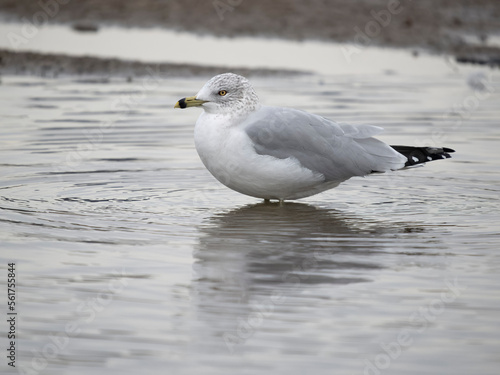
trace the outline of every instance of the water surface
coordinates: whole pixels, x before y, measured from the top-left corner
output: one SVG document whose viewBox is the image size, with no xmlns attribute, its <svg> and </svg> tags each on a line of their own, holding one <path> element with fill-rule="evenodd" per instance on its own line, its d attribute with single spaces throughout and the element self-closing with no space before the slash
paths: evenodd
<svg viewBox="0 0 500 375">
<path fill-rule="evenodd" d="M 197 93 L 205 78 L 128 82 L 105 79 L 3 77 L 0 93 L 3 102 L 0 159 L 1 270 L 5 277 L 7 261 L 16 261 L 18 286 L 18 367 L 26 373 L 79 375 L 94 372 L 113 374 L 301 374 L 305 373 L 330 374 L 496 374 L 498 365 L 500 294 L 498 290 L 499 258 L 499 151 L 500 87 L 493 77 L 480 92 L 467 84 L 468 73 L 452 69 L 446 74 L 413 75 L 409 74 L 311 76 L 285 79 L 254 79 L 256 89 L 265 104 L 294 106 L 341 121 L 379 125 L 387 130 L 380 138 L 394 144 L 449 146 L 458 150 L 453 159 L 395 173 L 353 179 L 332 191 L 281 206 L 262 202 L 231 191 L 217 183 L 203 167 L 193 146 L 192 133 L 197 110 L 181 111 L 171 108 L 178 98 Z M 490 72 L 484 69 L 478 75 L 487 78 Z M 2 371 L 11 371 L 1 359 Z"/>
</svg>

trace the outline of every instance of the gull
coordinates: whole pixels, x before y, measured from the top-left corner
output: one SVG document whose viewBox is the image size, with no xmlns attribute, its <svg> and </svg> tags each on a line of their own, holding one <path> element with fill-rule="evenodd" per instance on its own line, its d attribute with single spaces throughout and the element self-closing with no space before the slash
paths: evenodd
<svg viewBox="0 0 500 375">
<path fill-rule="evenodd" d="M 268 201 L 274 199 L 280 201 L 298 199 L 314 195 L 335 187 L 354 176 L 362 176 L 401 169 L 434 160 L 449 158 L 453 149 L 433 147 L 391 146 L 373 137 L 384 130 L 380 127 L 368 125 L 351 125 L 337 122 L 297 109 L 261 105 L 252 85 L 245 77 L 232 73 L 224 73 L 211 78 L 195 96 L 182 98 L 175 104 L 175 108 L 201 107 L 203 111 L 196 122 L 194 130 L 195 147 L 204 165 L 218 181 L 237 192 Z"/>
</svg>

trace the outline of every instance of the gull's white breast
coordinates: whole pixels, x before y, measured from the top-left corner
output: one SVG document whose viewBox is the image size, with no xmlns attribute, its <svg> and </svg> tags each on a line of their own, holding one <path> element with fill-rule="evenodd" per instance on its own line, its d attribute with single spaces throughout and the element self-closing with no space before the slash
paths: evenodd
<svg viewBox="0 0 500 375">
<path fill-rule="evenodd" d="M 265 199 L 296 199 L 318 193 L 338 185 L 338 183 L 326 183 L 323 175 L 302 167 L 298 160 L 292 157 L 284 159 L 280 159 L 267 155 L 260 155 L 256 153 L 252 142 L 244 130 L 245 122 L 231 117 L 204 112 L 200 116 L 195 126 L 194 138 L 197 151 L 203 163 L 216 179 L 228 187 L 243 194 Z"/>
</svg>

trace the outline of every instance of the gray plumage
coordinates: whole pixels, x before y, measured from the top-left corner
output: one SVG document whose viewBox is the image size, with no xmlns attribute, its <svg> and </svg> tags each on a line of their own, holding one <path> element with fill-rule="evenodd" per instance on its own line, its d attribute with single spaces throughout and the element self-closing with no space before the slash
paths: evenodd
<svg viewBox="0 0 500 375">
<path fill-rule="evenodd" d="M 371 136 L 381 133 L 383 129 L 375 126 L 363 125 L 354 126 L 346 124 L 340 124 L 316 115 L 290 108 L 270 107 L 262 107 L 259 111 L 249 116 L 245 130 L 253 142 L 255 150 L 258 154 L 271 156 L 281 159 L 292 157 L 298 160 L 302 166 L 325 176 L 325 181 L 344 181 L 353 176 L 363 176 L 373 172 L 384 172 L 390 170 L 395 170 L 403 167 L 407 159 L 388 145 Z"/>
</svg>

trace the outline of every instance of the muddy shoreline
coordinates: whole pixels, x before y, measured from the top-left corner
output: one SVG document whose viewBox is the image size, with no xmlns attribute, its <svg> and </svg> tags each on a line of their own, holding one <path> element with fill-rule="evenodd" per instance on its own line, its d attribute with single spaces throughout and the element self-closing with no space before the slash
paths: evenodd
<svg viewBox="0 0 500 375">
<path fill-rule="evenodd" d="M 257 69 L 217 66 L 206 66 L 190 64 L 158 63 L 147 63 L 143 62 L 85 56 L 71 56 L 60 54 L 46 54 L 26 52 L 17 52 L 0 49 L 0 73 L 7 75 L 32 75 L 50 78 L 56 78 L 60 76 L 74 75 L 108 77 L 120 77 L 130 80 L 134 78 L 154 75 L 163 77 L 194 76 L 203 76 L 210 77 L 230 70 L 238 74 L 246 76 L 284 76 L 308 74 L 308 72 L 282 69 Z"/>
<path fill-rule="evenodd" d="M 25 0 L 0 0 L 0 18 L 5 21 L 42 22 L 65 24 L 81 32 L 95 32 L 103 25 L 116 25 L 126 27 L 160 27 L 183 31 L 229 37 L 246 36 L 275 37 L 292 40 L 316 40 L 352 43 L 356 46 L 383 46 L 387 47 L 421 49 L 432 53 L 453 55 L 458 62 L 500 66 L 500 46 L 488 43 L 491 36 L 500 36 L 500 2 L 493 0 L 418 0 L 384 0 L 330 1 L 314 0 L 306 3 L 298 0 L 279 0 L 271 2 L 261 0 L 245 1 L 239 0 L 201 1 L 191 0 L 164 2 L 145 0 L 139 2 L 114 0 L 103 2 L 93 0 L 32 2 Z M 141 63 L 88 57 L 78 58 L 61 55 L 48 55 L 24 53 L 2 50 L 0 54 L 3 74 L 104 74 L 137 75 L 144 69 Z M 166 75 L 210 74 L 224 68 L 220 67 L 203 68 L 189 65 L 161 64 Z M 280 73 L 272 70 L 254 73 Z"/>
</svg>

